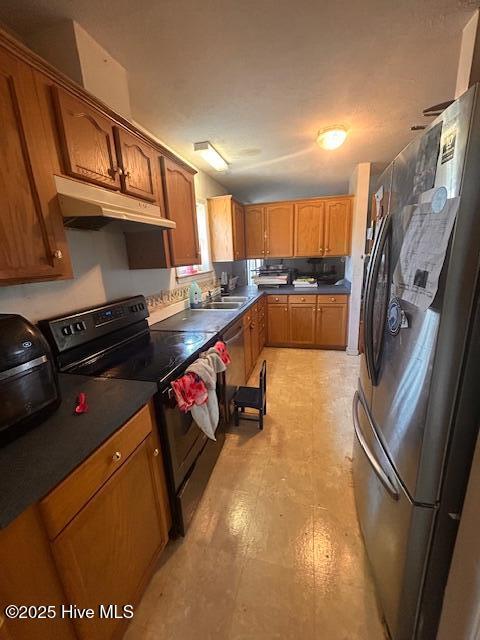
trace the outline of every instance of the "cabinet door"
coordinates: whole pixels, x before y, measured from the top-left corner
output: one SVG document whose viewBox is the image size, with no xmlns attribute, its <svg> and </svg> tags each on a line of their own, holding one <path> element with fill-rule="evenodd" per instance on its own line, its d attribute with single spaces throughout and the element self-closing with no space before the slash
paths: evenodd
<svg viewBox="0 0 480 640">
<path fill-rule="evenodd" d="M 245 377 L 247 382 L 253 367 L 252 348 L 252 342 L 251 319 L 251 312 L 249 311 L 243 316 L 244 338 L 244 346 L 245 368 Z"/>
<path fill-rule="evenodd" d="M 325 241 L 324 245 L 325 256 L 344 256 L 350 254 L 351 238 L 351 198 L 344 198 L 342 199 L 325 201 Z"/>
<path fill-rule="evenodd" d="M 149 569 L 166 541 L 164 534 L 155 477 L 158 472 L 156 460 L 150 452 L 148 440 L 151 434 L 123 464 L 120 468 L 56 538 L 53 544 L 54 557 L 69 601 L 80 608 L 92 608 L 98 611 L 99 604 L 118 604 L 120 613 L 122 605 L 133 603 Z M 92 619 L 75 619 L 74 622 L 79 638 L 87 640 L 109 640 L 121 622 L 117 619 L 99 619 L 97 615 Z"/>
<path fill-rule="evenodd" d="M 285 304 L 269 304 L 267 307 L 267 340 L 269 345 L 278 345 L 287 344 L 289 339 L 289 321 L 288 306 Z"/>
<path fill-rule="evenodd" d="M 232 210 L 233 222 L 233 250 L 234 260 L 245 259 L 245 215 L 243 206 L 232 200 L 232 204 L 233 212 Z"/>
<path fill-rule="evenodd" d="M 318 305 L 317 310 L 316 343 L 320 346 L 328 348 L 329 347 L 344 348 L 346 345 L 347 319 L 347 313 L 348 305 L 344 304 L 333 304 L 324 304 Z"/>
<path fill-rule="evenodd" d="M 293 256 L 294 207 L 292 203 L 265 205 L 265 220 L 266 242 L 265 257 L 286 257 Z"/>
<path fill-rule="evenodd" d="M 289 303 L 289 334 L 290 332 L 289 342 L 293 344 L 304 345 L 315 345 L 315 332 L 316 304 Z"/>
<path fill-rule="evenodd" d="M 264 215 L 263 207 L 251 205 L 253 206 L 245 206 L 245 232 L 246 254 L 246 258 L 261 258 L 265 257 L 265 238 Z"/>
<path fill-rule="evenodd" d="M 158 192 L 159 188 L 158 163 L 158 154 L 156 150 L 144 143 L 137 137 L 115 126 L 114 130 L 117 152 L 117 159 L 121 169 L 121 179 L 122 191 L 126 194 L 159 203 L 163 206 L 163 199 Z"/>
<path fill-rule="evenodd" d="M 96 110 L 77 98 L 60 89 L 52 87 L 53 94 L 65 173 L 76 178 L 113 189 L 120 189 L 120 181 L 115 150 L 113 122 Z"/>
<path fill-rule="evenodd" d="M 194 265 L 201 262 L 201 258 L 198 237 L 194 183 L 194 176 L 172 160 L 162 157 L 162 171 L 165 199 L 166 216 L 177 223 L 177 228 L 168 231 L 172 266 Z"/>
<path fill-rule="evenodd" d="M 28 66 L 1 50 L 0 57 L 0 159 L 1 166 L 0 193 L 1 218 L 0 231 L 0 283 L 27 282 L 35 280 L 71 276 L 71 269 L 63 226 L 63 220 L 58 205 L 48 142 L 42 122 L 42 113 L 35 88 L 33 73 Z"/>
<path fill-rule="evenodd" d="M 251 333 L 252 339 L 252 367 L 255 366 L 259 353 L 260 349 L 259 344 L 259 329 L 260 331 L 259 320 L 258 305 L 255 305 L 252 309 Z"/>
<path fill-rule="evenodd" d="M 295 256 L 306 256 L 308 257 L 324 255 L 324 215 L 325 205 L 324 201 L 318 201 L 300 202 L 295 204 L 295 241 L 294 252 Z"/>
</svg>

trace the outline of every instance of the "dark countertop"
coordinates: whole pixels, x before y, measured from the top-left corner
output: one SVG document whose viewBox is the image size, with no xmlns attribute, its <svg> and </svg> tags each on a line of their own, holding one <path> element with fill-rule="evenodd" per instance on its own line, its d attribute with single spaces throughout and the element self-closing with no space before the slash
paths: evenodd
<svg viewBox="0 0 480 640">
<path fill-rule="evenodd" d="M 59 374 L 62 402 L 58 410 L 37 427 L 32 429 L 16 440 L 0 449 L 0 528 L 4 528 L 28 507 L 40 500 L 65 478 L 145 404 L 146 404 L 158 389 L 155 383 L 81 376 L 70 374 Z M 78 416 L 73 413 L 77 396 L 82 391 L 86 393 L 89 406 L 89 412 Z"/>
<path fill-rule="evenodd" d="M 315 288 L 307 287 L 294 287 L 292 284 L 287 286 L 262 288 L 259 291 L 267 293 L 268 295 L 283 294 L 301 294 L 299 295 L 311 294 L 315 295 L 319 294 L 336 295 L 345 294 L 350 295 L 350 285 L 319 285 Z"/>
<path fill-rule="evenodd" d="M 179 331 L 183 332 L 194 331 L 208 332 L 214 334 L 219 334 L 223 332 L 245 313 L 245 311 L 264 295 L 287 295 L 326 294 L 331 295 L 350 294 L 350 285 L 322 285 L 315 288 L 296 288 L 292 286 L 285 286 L 259 289 L 255 286 L 239 287 L 232 292 L 231 296 L 245 296 L 249 298 L 247 303 L 238 309 L 232 310 L 219 310 L 187 309 L 164 320 L 151 325 L 150 330 L 167 331 Z"/>
</svg>

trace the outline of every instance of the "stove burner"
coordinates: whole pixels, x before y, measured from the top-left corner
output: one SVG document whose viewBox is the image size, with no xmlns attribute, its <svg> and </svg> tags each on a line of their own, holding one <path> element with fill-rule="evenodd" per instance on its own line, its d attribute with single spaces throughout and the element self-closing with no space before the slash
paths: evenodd
<svg viewBox="0 0 480 640">
<path fill-rule="evenodd" d="M 188 346 L 192 346 L 201 342 L 206 339 L 203 334 L 201 335 L 189 333 L 180 333 L 173 335 L 166 335 L 162 341 L 167 345 L 175 345 L 179 344 Z"/>
</svg>

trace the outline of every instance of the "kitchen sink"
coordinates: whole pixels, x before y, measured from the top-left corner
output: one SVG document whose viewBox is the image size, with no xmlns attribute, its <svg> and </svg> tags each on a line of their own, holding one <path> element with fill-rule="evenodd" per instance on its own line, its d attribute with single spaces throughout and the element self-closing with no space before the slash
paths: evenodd
<svg viewBox="0 0 480 640">
<path fill-rule="evenodd" d="M 232 301 L 233 302 L 225 302 L 212 302 L 204 304 L 201 310 L 203 309 L 216 310 L 226 310 L 239 309 L 245 303 Z"/>
<path fill-rule="evenodd" d="M 249 299 L 248 297 L 236 296 L 222 296 L 221 299 L 222 302 L 239 302 L 243 304 L 244 303 Z"/>
</svg>

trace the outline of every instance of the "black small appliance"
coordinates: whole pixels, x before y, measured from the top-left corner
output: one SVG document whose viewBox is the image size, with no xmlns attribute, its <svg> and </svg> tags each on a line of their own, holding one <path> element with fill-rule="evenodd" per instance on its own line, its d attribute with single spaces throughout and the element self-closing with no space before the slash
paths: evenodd
<svg viewBox="0 0 480 640">
<path fill-rule="evenodd" d="M 49 345 L 39 330 L 20 315 L 0 314 L 0 446 L 18 437 L 28 429 L 37 425 L 59 406 L 60 396 L 57 377 Z"/>
</svg>

